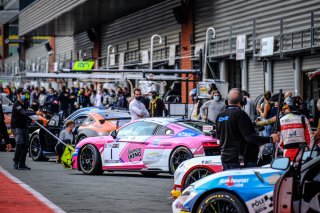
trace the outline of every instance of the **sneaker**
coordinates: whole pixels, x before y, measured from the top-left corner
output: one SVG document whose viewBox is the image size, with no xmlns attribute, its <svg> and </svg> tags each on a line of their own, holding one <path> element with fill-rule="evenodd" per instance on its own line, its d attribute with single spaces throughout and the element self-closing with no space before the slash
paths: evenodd
<svg viewBox="0 0 320 213">
<path fill-rule="evenodd" d="M 18 169 L 23 170 L 31 170 L 31 168 L 26 166 L 27 165 L 19 165 Z"/>
<path fill-rule="evenodd" d="M 19 170 L 19 168 L 18 163 L 14 163 L 13 166 L 14 169 Z"/>
</svg>

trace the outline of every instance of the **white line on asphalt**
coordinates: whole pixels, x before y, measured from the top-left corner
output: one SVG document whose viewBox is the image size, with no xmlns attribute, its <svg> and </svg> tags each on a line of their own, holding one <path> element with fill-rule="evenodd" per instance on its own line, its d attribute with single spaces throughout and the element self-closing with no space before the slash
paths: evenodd
<svg viewBox="0 0 320 213">
<path fill-rule="evenodd" d="M 54 211 L 54 212 L 59 213 L 67 213 L 55 204 L 53 203 L 41 194 L 32 188 L 28 185 L 21 181 L 17 178 L 10 174 L 10 173 L 0 166 L 0 172 L 10 179 L 14 182 L 18 184 L 26 190 L 35 196 L 35 197 L 46 205 Z"/>
</svg>

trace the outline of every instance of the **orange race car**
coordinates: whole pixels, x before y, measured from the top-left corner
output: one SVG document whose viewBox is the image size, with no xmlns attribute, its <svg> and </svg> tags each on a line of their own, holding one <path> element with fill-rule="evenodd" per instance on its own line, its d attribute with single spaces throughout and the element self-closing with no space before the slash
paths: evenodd
<svg viewBox="0 0 320 213">
<path fill-rule="evenodd" d="M 89 113 L 87 118 L 81 122 L 80 120 L 77 120 L 75 125 L 76 127 L 76 143 L 77 143 L 87 137 L 104 136 L 109 135 L 109 133 L 117 129 L 127 123 L 131 120 L 129 113 L 119 112 L 115 113 L 111 113 L 105 110 L 98 111 Z"/>
<path fill-rule="evenodd" d="M 89 137 L 100 136 L 104 136 L 109 135 L 113 131 L 117 129 L 121 126 L 127 123 L 132 119 L 128 111 L 122 110 L 116 110 L 93 108 L 88 108 L 88 111 L 84 108 L 75 112 L 64 121 L 71 120 L 75 122 L 74 139 L 72 145 L 76 144 L 83 139 Z M 57 143 L 57 139 L 51 135 L 47 133 L 44 129 L 38 129 L 33 132 L 30 138 L 30 155 L 33 160 L 38 161 L 42 160 L 46 160 L 51 157 L 55 157 L 55 147 Z M 61 117 L 59 114 L 55 114 L 49 121 L 46 127 L 50 132 L 57 136 L 59 136 L 60 131 L 66 127 L 62 123 Z"/>
</svg>

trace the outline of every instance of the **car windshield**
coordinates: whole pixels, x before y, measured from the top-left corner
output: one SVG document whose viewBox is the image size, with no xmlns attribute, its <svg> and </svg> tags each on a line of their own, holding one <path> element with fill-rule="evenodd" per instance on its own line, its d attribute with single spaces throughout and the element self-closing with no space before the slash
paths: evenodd
<svg viewBox="0 0 320 213">
<path fill-rule="evenodd" d="M 127 118 L 123 118 L 113 119 L 109 120 L 111 119 L 105 119 L 112 123 L 119 127 L 123 126 L 129 122 L 131 121 L 131 117 Z"/>
<path fill-rule="evenodd" d="M 209 134 L 210 132 L 213 128 L 213 124 L 200 121 L 180 121 L 176 123 L 178 124 L 185 127 L 195 131 L 201 134 Z"/>
</svg>

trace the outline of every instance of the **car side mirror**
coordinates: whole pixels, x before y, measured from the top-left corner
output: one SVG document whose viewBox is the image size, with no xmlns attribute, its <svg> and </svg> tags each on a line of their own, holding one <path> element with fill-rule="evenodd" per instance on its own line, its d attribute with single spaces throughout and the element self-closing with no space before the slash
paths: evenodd
<svg viewBox="0 0 320 213">
<path fill-rule="evenodd" d="M 117 135 L 117 132 L 115 130 L 111 132 L 110 135 L 111 137 L 112 135 L 113 139 L 116 139 Z"/>
<path fill-rule="evenodd" d="M 290 164 L 290 159 L 288 158 L 277 158 L 273 160 L 271 164 L 271 168 L 280 170 L 284 170 L 288 169 L 288 168 Z"/>
</svg>

